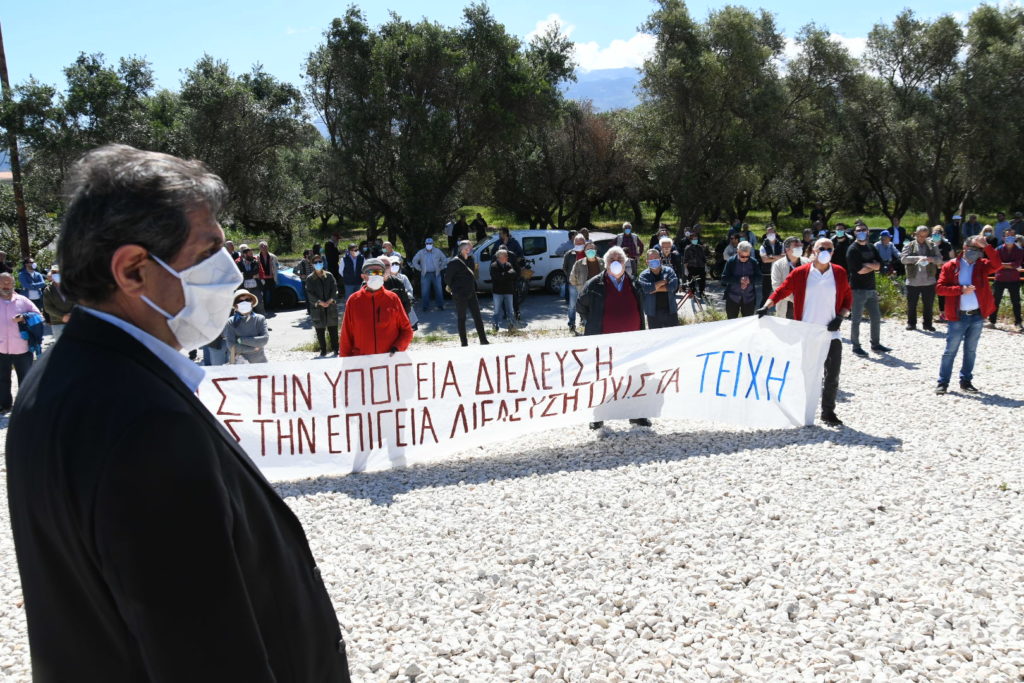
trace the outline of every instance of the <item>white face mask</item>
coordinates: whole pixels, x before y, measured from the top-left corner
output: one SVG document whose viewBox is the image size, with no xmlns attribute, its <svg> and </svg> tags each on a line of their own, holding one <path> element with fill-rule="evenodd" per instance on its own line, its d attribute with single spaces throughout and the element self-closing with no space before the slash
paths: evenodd
<svg viewBox="0 0 1024 683">
<path fill-rule="evenodd" d="M 393 274 L 398 274 L 400 271 L 400 267 L 398 264 L 394 264 L 390 266 L 390 269 Z"/>
<path fill-rule="evenodd" d="M 51 275 L 51 279 L 54 283 L 58 283 L 59 284 L 61 279 L 61 275 L 58 273 L 54 273 L 52 274 Z"/>
<path fill-rule="evenodd" d="M 578 252 L 582 252 L 584 249 L 585 245 L 577 244 L 578 245 L 574 245 L 574 251 Z"/>
<path fill-rule="evenodd" d="M 608 267 L 609 271 L 613 276 L 617 277 L 621 276 L 624 270 L 624 267 L 622 263 L 618 261 L 612 261 Z"/>
<path fill-rule="evenodd" d="M 237 312 L 243 315 L 247 315 L 251 313 L 253 309 L 253 304 L 249 301 L 240 301 L 236 306 Z"/>
<path fill-rule="evenodd" d="M 154 255 L 150 255 L 156 262 L 180 280 L 185 302 L 181 310 L 175 315 L 169 314 L 146 297 L 141 297 L 150 307 L 166 317 L 170 330 L 183 349 L 197 349 L 217 338 L 223 330 L 226 317 L 232 306 L 235 291 L 242 282 L 242 275 L 229 254 L 221 248 L 217 253 L 194 266 L 178 272 Z"/>
<path fill-rule="evenodd" d="M 803 252 L 801 248 L 799 247 L 795 247 L 790 249 L 790 253 L 793 258 L 797 258 L 801 256 Z"/>
<path fill-rule="evenodd" d="M 776 241 L 777 237 L 778 236 L 774 233 L 770 233 L 767 235 L 767 239 L 772 242 Z"/>
<path fill-rule="evenodd" d="M 817 261 L 822 264 L 826 264 L 830 263 L 832 256 L 831 252 L 820 251 L 817 255 Z"/>
<path fill-rule="evenodd" d="M 384 277 L 380 275 L 372 275 L 368 277 L 367 284 L 368 289 L 374 291 L 378 290 L 382 288 L 384 283 Z"/>
<path fill-rule="evenodd" d="M 426 244 L 425 247 L 427 251 L 431 251 L 433 249 L 433 245 L 431 244 Z"/>
</svg>

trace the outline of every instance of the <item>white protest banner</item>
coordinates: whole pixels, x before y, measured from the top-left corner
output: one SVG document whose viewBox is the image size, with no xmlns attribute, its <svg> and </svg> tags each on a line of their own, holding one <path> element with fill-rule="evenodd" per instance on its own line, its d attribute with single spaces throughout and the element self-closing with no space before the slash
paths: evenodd
<svg viewBox="0 0 1024 683">
<path fill-rule="evenodd" d="M 553 428 L 595 421 L 645 417 L 705 419 L 757 428 L 797 427 L 813 423 L 830 336 L 824 327 L 769 316 L 611 335 L 546 339 L 460 348 L 426 348 L 393 355 L 210 367 L 198 395 L 270 480 L 281 480 L 375 470 L 439 460 L 461 449 Z"/>
</svg>

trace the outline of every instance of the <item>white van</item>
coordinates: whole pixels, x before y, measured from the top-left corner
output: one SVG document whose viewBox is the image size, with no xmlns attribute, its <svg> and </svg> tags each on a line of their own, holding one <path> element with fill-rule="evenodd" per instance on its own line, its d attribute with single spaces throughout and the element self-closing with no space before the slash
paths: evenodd
<svg viewBox="0 0 1024 683">
<path fill-rule="evenodd" d="M 563 254 L 570 245 L 567 230 L 527 230 L 510 230 L 511 236 L 522 246 L 525 258 L 532 263 L 533 276 L 530 283 L 531 289 L 542 288 L 550 294 L 560 294 L 568 276 L 562 269 Z M 479 267 L 477 278 L 478 291 L 490 292 L 492 288 L 490 274 L 491 261 L 501 242 L 497 233 L 478 243 L 474 248 L 472 254 Z M 614 234 L 592 231 L 590 237 L 598 247 L 599 254 L 603 254 L 614 240 Z"/>
</svg>

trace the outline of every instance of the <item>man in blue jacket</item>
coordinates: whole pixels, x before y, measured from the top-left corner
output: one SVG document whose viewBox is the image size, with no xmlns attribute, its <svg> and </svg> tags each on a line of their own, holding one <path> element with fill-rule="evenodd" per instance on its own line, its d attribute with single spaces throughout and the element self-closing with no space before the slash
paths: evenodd
<svg viewBox="0 0 1024 683">
<path fill-rule="evenodd" d="M 647 268 L 638 276 L 639 284 L 643 294 L 643 307 L 649 329 L 675 326 L 679 323 L 676 305 L 675 294 L 678 288 L 678 276 L 671 267 L 662 263 L 661 254 L 656 248 L 647 251 Z"/>
<path fill-rule="evenodd" d="M 363 282 L 362 275 L 362 269 L 366 258 L 360 252 L 356 244 L 349 244 L 348 249 L 342 261 L 341 267 L 342 273 L 342 279 L 345 291 L 345 300 L 361 288 Z"/>
</svg>

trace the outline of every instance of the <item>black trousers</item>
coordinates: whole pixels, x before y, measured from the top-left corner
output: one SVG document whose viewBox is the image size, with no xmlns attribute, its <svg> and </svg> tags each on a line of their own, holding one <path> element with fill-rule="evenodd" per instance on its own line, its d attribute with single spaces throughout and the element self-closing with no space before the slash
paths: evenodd
<svg viewBox="0 0 1024 683">
<path fill-rule="evenodd" d="M 0 354 L 0 410 L 6 411 L 11 409 L 13 402 L 11 383 L 11 372 L 13 368 L 18 379 L 19 386 L 29 371 L 33 360 L 31 351 L 21 354 Z"/>
<path fill-rule="evenodd" d="M 466 316 L 467 308 L 472 315 L 480 343 L 483 344 L 488 344 L 483 320 L 478 300 L 475 294 L 470 297 L 459 297 L 455 298 L 455 302 L 458 330 L 459 335 L 462 347 L 468 345 L 466 322 Z"/>
<path fill-rule="evenodd" d="M 656 315 L 647 317 L 648 329 L 666 328 L 665 327 L 679 326 L 678 314 L 674 311 L 661 311 L 656 313 Z"/>
<path fill-rule="evenodd" d="M 824 367 L 823 385 L 821 403 L 823 413 L 834 413 L 838 389 L 842 355 L 842 340 L 832 339 Z"/>
<path fill-rule="evenodd" d="M 734 302 L 726 296 L 725 305 L 728 320 L 740 317 L 746 317 L 754 315 L 757 306 L 756 299 L 746 302 Z"/>
<path fill-rule="evenodd" d="M 1015 322 L 1016 325 L 1020 326 L 1022 322 L 1021 307 L 1021 282 L 1007 283 L 997 281 L 993 283 L 993 292 L 995 300 L 996 311 L 989 318 L 990 322 L 995 324 L 1004 291 L 1009 294 Z"/>
<path fill-rule="evenodd" d="M 907 313 L 908 326 L 916 327 L 917 321 L 917 309 L 918 301 L 920 298 L 922 305 L 922 309 L 923 326 L 926 328 L 932 327 L 933 317 L 933 307 L 936 289 L 936 285 L 928 285 L 926 286 L 907 286 L 907 293 L 908 300 Z"/>
<path fill-rule="evenodd" d="M 315 327 L 315 331 L 320 351 L 321 354 L 332 353 L 339 353 L 340 349 L 339 330 L 337 325 L 330 327 Z M 328 333 L 330 338 L 330 347 L 327 346 L 327 341 Z"/>
<path fill-rule="evenodd" d="M 769 273 L 762 273 L 762 288 L 760 305 L 764 305 L 768 298 L 774 290 L 772 285 L 771 274 Z"/>
</svg>

